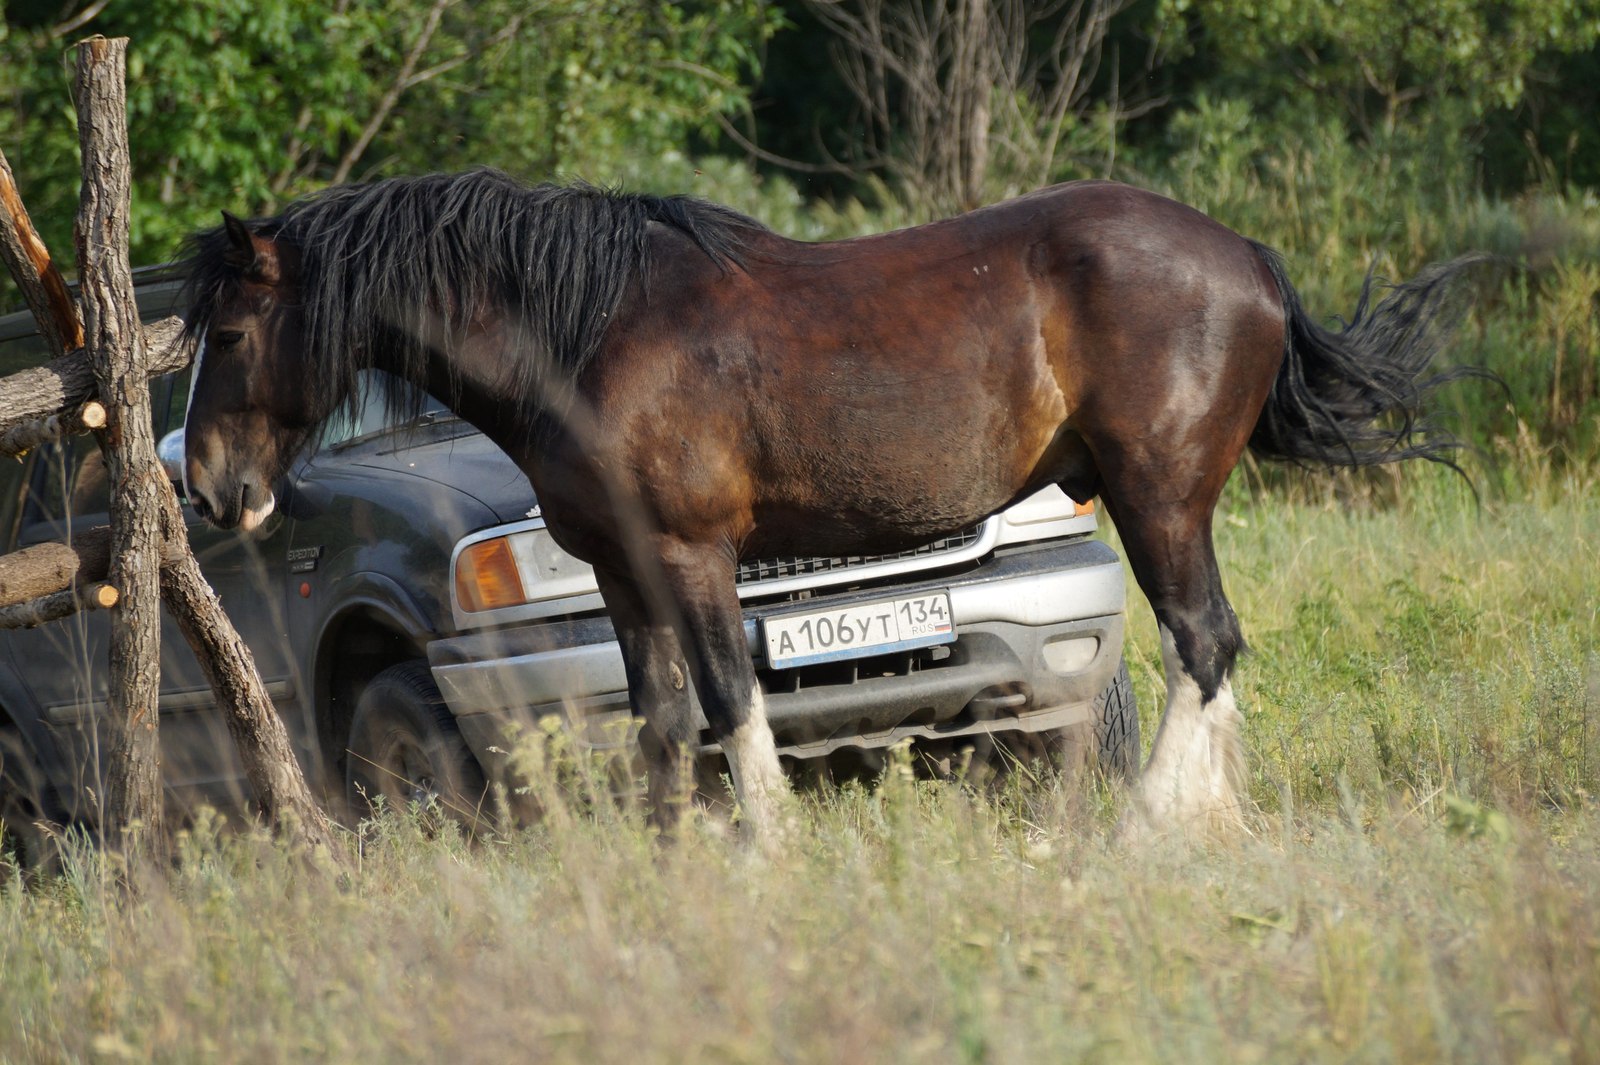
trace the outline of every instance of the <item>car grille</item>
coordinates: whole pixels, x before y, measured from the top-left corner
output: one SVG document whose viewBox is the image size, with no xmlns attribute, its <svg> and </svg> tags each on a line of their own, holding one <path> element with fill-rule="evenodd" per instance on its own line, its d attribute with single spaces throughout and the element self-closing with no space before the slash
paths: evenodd
<svg viewBox="0 0 1600 1065">
<path fill-rule="evenodd" d="M 736 580 L 738 584 L 745 585 L 798 577 L 837 572 L 905 560 L 936 556 L 961 550 L 977 542 L 981 534 L 981 526 L 976 526 L 916 548 L 890 554 L 831 557 L 785 557 L 750 560 L 739 564 Z"/>
</svg>

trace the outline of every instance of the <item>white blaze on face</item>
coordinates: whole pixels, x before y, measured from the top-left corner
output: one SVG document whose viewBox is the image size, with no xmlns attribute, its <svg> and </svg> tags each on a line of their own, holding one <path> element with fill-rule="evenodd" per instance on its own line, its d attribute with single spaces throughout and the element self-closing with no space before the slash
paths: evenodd
<svg viewBox="0 0 1600 1065">
<path fill-rule="evenodd" d="M 197 348 L 191 372 L 184 417 L 185 439 L 185 451 L 182 464 L 184 493 L 186 498 L 192 499 L 192 492 L 189 481 L 187 428 L 194 398 L 196 385 L 199 377 L 206 347 L 204 335 L 202 336 Z"/>
</svg>

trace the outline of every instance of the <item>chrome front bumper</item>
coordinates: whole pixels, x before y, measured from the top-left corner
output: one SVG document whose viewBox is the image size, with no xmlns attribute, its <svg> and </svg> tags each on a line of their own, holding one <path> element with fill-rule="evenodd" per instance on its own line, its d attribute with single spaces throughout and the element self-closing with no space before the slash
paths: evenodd
<svg viewBox="0 0 1600 1065">
<path fill-rule="evenodd" d="M 987 732 L 1052 730 L 1087 719 L 1095 697 L 1111 680 L 1121 656 L 1125 591 L 1121 562 L 1106 544 L 1083 538 L 1012 548 L 962 570 L 876 588 L 745 608 L 745 635 L 763 686 L 769 720 L 783 754 L 810 758 L 843 746 L 880 747 L 909 736 L 950 738 Z M 507 721 L 530 722 L 547 714 L 564 713 L 593 746 L 613 744 L 630 716 L 622 658 L 609 620 L 602 617 L 474 633 L 435 641 L 428 650 L 433 674 L 465 737 L 489 769 L 504 745 Z M 952 645 L 788 670 L 767 669 L 759 622 L 763 616 L 796 609 L 814 610 L 947 588 L 958 634 Z M 717 749 L 696 706 L 704 752 Z"/>
</svg>

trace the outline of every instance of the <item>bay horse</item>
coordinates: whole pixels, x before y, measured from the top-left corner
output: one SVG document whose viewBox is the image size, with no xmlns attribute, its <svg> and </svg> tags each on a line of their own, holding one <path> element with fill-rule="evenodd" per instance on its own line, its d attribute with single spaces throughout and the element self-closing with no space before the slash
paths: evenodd
<svg viewBox="0 0 1600 1065">
<path fill-rule="evenodd" d="M 221 527 L 255 528 L 274 507 L 273 487 L 330 413 L 355 402 L 357 373 L 371 367 L 433 394 L 504 449 L 530 480 L 556 542 L 593 566 L 620 644 L 658 820 L 670 828 L 695 740 L 686 676 L 729 763 L 745 829 L 760 841 L 778 836 L 786 789 L 735 594 L 736 563 L 747 556 L 885 554 L 949 535 L 1052 483 L 1081 503 L 1099 495 L 1116 525 L 1133 571 L 1159 622 L 1167 704 L 1131 809 L 1157 830 L 1237 817 L 1243 794 L 1241 720 L 1229 683 L 1242 635 L 1221 581 L 1212 541 L 1213 506 L 1245 449 L 1294 463 L 1354 467 L 1418 457 L 1449 463 L 1453 442 L 1426 421 L 1431 363 L 1460 314 L 1452 293 L 1465 261 L 1436 266 L 1374 298 L 1370 272 L 1350 322 L 1330 329 L 1307 315 L 1278 255 L 1180 202 L 1115 182 L 1069 182 L 929 225 L 835 242 L 796 243 L 729 209 L 686 197 L 627 194 L 581 185 L 528 187 L 490 169 L 329 188 L 260 221 L 233 219 L 191 238 L 187 327 L 200 341 L 187 420 L 187 493 L 199 513 Z"/>
</svg>

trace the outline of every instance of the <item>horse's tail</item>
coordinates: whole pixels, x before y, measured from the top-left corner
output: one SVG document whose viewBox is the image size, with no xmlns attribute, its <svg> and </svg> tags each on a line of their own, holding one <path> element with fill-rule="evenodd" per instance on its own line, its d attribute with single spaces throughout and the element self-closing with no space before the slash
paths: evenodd
<svg viewBox="0 0 1600 1065">
<path fill-rule="evenodd" d="M 1305 465 L 1360 467 L 1422 457 L 1460 470 L 1451 456 L 1462 444 L 1430 420 L 1427 399 L 1437 386 L 1464 377 L 1494 377 L 1478 368 L 1462 368 L 1425 376 L 1434 358 L 1449 340 L 1467 308 L 1458 283 L 1466 269 L 1483 257 L 1467 257 L 1430 267 L 1410 281 L 1394 286 L 1372 307 L 1374 276 L 1369 269 L 1353 317 L 1337 331 L 1324 327 L 1307 315 L 1276 251 L 1251 241 L 1275 280 L 1286 316 L 1285 357 L 1249 444 L 1258 455 Z"/>
</svg>

